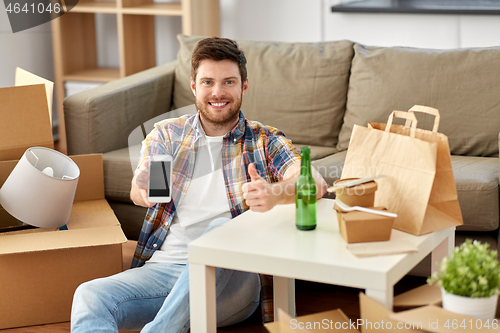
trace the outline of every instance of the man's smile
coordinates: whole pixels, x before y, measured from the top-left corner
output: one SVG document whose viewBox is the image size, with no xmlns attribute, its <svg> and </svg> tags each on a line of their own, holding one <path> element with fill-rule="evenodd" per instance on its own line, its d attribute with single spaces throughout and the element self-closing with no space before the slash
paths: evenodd
<svg viewBox="0 0 500 333">
<path fill-rule="evenodd" d="M 215 102 L 216 101 L 212 102 L 208 102 L 208 104 L 210 104 L 213 108 L 217 109 L 221 109 L 228 105 L 230 103 L 227 101 L 219 101 Z"/>
</svg>

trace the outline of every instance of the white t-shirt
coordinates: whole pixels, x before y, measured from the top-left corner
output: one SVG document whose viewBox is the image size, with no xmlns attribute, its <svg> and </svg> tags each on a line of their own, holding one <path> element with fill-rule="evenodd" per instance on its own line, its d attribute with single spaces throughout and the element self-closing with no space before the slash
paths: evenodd
<svg viewBox="0 0 500 333">
<path fill-rule="evenodd" d="M 199 148 L 197 152 L 193 176 L 187 191 L 177 208 L 167 236 L 160 249 L 154 252 L 148 262 L 158 262 L 182 264 L 187 264 L 187 244 L 202 235 L 210 222 L 219 217 L 231 217 L 230 209 L 225 187 L 222 166 L 222 150 L 223 136 L 217 137 L 210 137 L 206 136 L 200 138 Z"/>
</svg>

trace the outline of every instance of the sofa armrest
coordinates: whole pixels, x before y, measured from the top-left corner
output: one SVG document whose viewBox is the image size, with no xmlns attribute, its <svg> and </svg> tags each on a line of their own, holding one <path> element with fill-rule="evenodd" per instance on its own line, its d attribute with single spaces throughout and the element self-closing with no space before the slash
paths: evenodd
<svg viewBox="0 0 500 333">
<path fill-rule="evenodd" d="M 173 99 L 173 90 L 176 61 L 110 82 L 98 87 L 73 95 L 64 100 L 64 110 L 68 150 L 68 154 L 78 154 L 103 153 L 127 147 L 129 134 L 137 127 L 146 121 L 170 110 Z"/>
</svg>

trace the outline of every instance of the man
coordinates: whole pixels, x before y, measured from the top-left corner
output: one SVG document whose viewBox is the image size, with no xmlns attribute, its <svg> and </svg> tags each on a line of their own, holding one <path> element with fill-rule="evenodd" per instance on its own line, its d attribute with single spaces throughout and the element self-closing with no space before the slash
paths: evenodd
<svg viewBox="0 0 500 333">
<path fill-rule="evenodd" d="M 186 332 L 189 327 L 189 271 L 187 263 L 187 243 L 249 209 L 260 212 L 266 211 L 278 204 L 294 202 L 294 184 L 300 170 L 300 155 L 290 141 L 277 129 L 246 120 L 240 110 L 243 97 L 249 86 L 246 70 L 246 59 L 234 41 L 221 38 L 207 38 L 198 43 L 192 57 L 191 89 L 196 98 L 197 114 L 159 122 L 143 143 L 139 165 L 132 181 L 131 198 L 135 204 L 149 208 L 145 218 L 132 266 L 136 267 L 113 276 L 84 283 L 77 290 L 74 297 L 72 313 L 72 332 L 116 332 L 120 329 L 137 330 L 144 326 L 141 332 Z M 219 326 L 231 325 L 249 317 L 259 305 L 261 284 L 258 274 L 216 268 L 217 322 Z M 147 199 L 147 157 L 160 154 L 172 155 L 173 162 L 172 199 L 169 203 L 152 205 Z M 326 183 L 316 171 L 315 176 L 318 187 L 318 199 L 326 192 Z"/>
</svg>

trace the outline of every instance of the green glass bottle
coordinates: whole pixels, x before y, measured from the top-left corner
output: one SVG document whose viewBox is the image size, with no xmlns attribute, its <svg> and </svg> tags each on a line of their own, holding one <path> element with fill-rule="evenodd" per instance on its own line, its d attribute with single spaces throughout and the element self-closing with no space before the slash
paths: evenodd
<svg viewBox="0 0 500 333">
<path fill-rule="evenodd" d="M 310 147 L 303 147 L 301 151 L 301 167 L 300 174 L 296 182 L 295 187 L 296 215 L 296 225 L 299 230 L 312 230 L 316 228 L 316 201 L 317 187 L 312 175 L 311 168 Z"/>
</svg>

